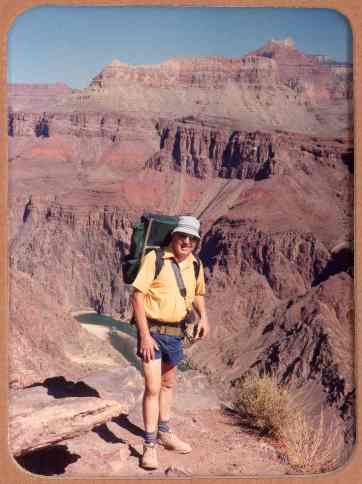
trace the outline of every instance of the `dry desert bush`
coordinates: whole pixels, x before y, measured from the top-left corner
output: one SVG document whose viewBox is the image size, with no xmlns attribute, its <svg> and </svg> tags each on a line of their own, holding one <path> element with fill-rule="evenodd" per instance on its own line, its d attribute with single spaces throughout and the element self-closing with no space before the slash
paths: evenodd
<svg viewBox="0 0 362 484">
<path fill-rule="evenodd" d="M 267 376 L 247 375 L 242 382 L 238 401 L 236 403 L 236 407 L 240 414 L 249 418 L 253 426 L 264 434 L 278 436 L 283 425 L 289 416 L 290 408 L 290 395 L 286 388 L 278 386 L 277 380 L 275 376 Z"/>
<path fill-rule="evenodd" d="M 336 469 L 341 462 L 344 445 L 344 438 L 342 429 L 334 422 L 328 426 L 322 412 L 318 422 L 315 426 L 308 420 L 303 410 L 297 407 L 292 395 L 291 389 L 285 385 L 279 385 L 275 375 L 258 376 L 254 375 L 247 375 L 242 382 L 238 401 L 236 403 L 236 408 L 241 415 L 248 420 L 252 427 L 267 435 L 277 438 L 281 444 L 291 466 L 305 473 L 318 473 Z"/>
<path fill-rule="evenodd" d="M 337 425 L 329 424 L 329 427 L 326 423 L 323 412 L 321 413 L 318 425 L 313 425 L 308 421 L 303 413 L 300 410 L 295 412 L 294 417 L 290 419 L 281 431 L 281 436 L 288 459 L 289 463 L 294 467 L 300 468 L 306 473 L 311 473 L 324 472 L 334 470 L 341 464 L 342 457 L 344 453 L 344 438 L 342 429 Z"/>
</svg>

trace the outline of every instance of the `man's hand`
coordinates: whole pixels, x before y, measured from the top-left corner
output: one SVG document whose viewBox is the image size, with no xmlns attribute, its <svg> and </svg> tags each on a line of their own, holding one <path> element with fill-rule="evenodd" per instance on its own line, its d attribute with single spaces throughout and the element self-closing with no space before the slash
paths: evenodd
<svg viewBox="0 0 362 484">
<path fill-rule="evenodd" d="M 151 360 L 155 359 L 155 349 L 159 351 L 159 348 L 156 342 L 149 333 L 142 336 L 140 338 L 140 353 L 142 356 L 143 361 L 148 362 Z"/>
<path fill-rule="evenodd" d="M 155 349 L 159 349 L 156 342 L 152 337 L 149 331 L 147 320 L 144 307 L 144 294 L 136 289 L 132 296 L 132 304 L 135 318 L 140 340 L 139 345 L 139 352 L 144 362 L 148 362 L 155 358 Z"/>
<path fill-rule="evenodd" d="M 200 318 L 197 328 L 197 332 L 195 337 L 196 341 L 198 339 L 205 338 L 208 336 L 209 332 L 209 325 L 208 321 L 206 317 L 202 317 L 204 318 Z"/>
<path fill-rule="evenodd" d="M 193 303 L 194 307 L 199 315 L 200 318 L 197 330 L 197 333 L 195 337 L 196 340 L 199 339 L 207 337 L 209 333 L 209 324 L 208 322 L 206 310 L 204 296 L 198 295 L 196 295 Z"/>
</svg>

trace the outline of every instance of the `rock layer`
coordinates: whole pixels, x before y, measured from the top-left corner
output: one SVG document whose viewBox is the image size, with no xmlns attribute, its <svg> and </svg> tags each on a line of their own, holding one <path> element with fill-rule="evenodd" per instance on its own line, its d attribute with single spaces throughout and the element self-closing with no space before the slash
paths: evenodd
<svg viewBox="0 0 362 484">
<path fill-rule="evenodd" d="M 12 398 L 11 405 L 10 426 L 9 426 L 11 450 L 14 456 L 19 456 L 41 448 L 50 446 L 65 439 L 70 439 L 118 416 L 124 411 L 124 407 L 119 403 L 90 397 L 78 398 L 69 398 L 64 401 L 54 400 L 46 405 L 40 403 L 42 397 L 38 398 L 34 395 L 36 408 L 30 407 L 19 409 L 16 400 Z M 22 391 L 21 399 L 25 396 Z"/>
<path fill-rule="evenodd" d="M 330 140 L 317 140 L 309 137 L 279 133 L 245 132 L 222 129 L 214 129 L 197 125 L 196 120 L 185 119 L 182 123 L 174 123 L 164 126 L 160 126 L 160 151 L 148 161 L 147 166 L 161 171 L 168 167 L 202 178 L 209 176 L 218 176 L 223 178 L 252 179 L 258 180 L 276 175 L 289 174 L 297 170 L 313 171 L 314 161 L 328 167 L 342 162 L 350 165 L 352 154 L 351 146 L 342 139 Z"/>
<path fill-rule="evenodd" d="M 132 118 L 169 119 L 191 115 L 213 121 L 232 123 L 236 129 L 281 129 L 329 136 L 332 132 L 335 136 L 347 133 L 351 127 L 348 120 L 351 115 L 352 77 L 352 67 L 302 53 L 290 45 L 277 45 L 277 50 L 267 45 L 260 50 L 240 58 L 230 59 L 218 57 L 172 59 L 157 66 L 131 66 L 116 60 L 102 70 L 92 81 L 86 90 L 63 93 L 49 99 L 48 93 L 58 91 L 44 85 L 43 91 L 48 100 L 48 107 L 40 111 L 38 102 L 34 103 L 35 112 L 30 103 L 24 103 L 22 94 L 26 90 L 25 86 L 12 87 L 10 93 L 9 134 L 29 132 L 29 122 L 38 135 L 49 135 L 49 123 L 59 128 L 70 121 L 72 131 L 87 132 L 81 124 L 77 129 L 75 121 L 97 111 L 115 113 L 102 120 L 102 116 L 96 121 L 101 123 L 101 132 L 115 140 L 120 136 L 119 112 Z M 63 116 L 68 111 L 76 111 L 75 116 Z"/>
</svg>

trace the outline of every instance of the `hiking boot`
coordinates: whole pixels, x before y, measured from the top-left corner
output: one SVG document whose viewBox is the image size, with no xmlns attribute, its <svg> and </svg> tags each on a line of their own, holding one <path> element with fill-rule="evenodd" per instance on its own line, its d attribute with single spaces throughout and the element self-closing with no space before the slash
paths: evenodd
<svg viewBox="0 0 362 484">
<path fill-rule="evenodd" d="M 146 469 L 157 469 L 158 467 L 158 462 L 156 445 L 153 443 L 148 444 L 144 443 L 143 450 L 143 455 L 141 458 L 141 467 L 142 467 Z"/>
<path fill-rule="evenodd" d="M 170 432 L 158 432 L 158 442 L 166 448 L 166 449 L 175 451 L 179 453 L 184 454 L 190 453 L 192 449 L 190 445 L 177 437 L 174 433 Z"/>
</svg>

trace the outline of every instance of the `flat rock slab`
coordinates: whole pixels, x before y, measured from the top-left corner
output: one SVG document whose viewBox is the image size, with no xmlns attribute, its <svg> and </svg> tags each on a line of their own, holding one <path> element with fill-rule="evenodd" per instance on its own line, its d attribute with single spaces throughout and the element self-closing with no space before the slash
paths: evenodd
<svg viewBox="0 0 362 484">
<path fill-rule="evenodd" d="M 127 407 L 118 402 L 106 400 L 95 397 L 81 397 L 55 398 L 47 394 L 45 387 L 37 387 L 27 390 L 18 391 L 10 395 L 9 428 L 9 441 L 12 454 L 18 456 L 28 453 L 34 450 L 52 445 L 63 440 L 72 438 L 90 430 L 97 426 L 107 422 L 125 412 Z"/>
<path fill-rule="evenodd" d="M 175 396 L 173 406 L 176 412 L 182 412 L 186 410 L 190 411 L 193 410 L 220 409 L 220 401 L 214 388 L 210 385 L 208 377 L 194 370 L 189 370 L 184 372 L 179 372 L 177 376 L 177 382 Z"/>
<path fill-rule="evenodd" d="M 43 386 L 35 386 L 29 388 L 10 391 L 9 400 L 9 417 L 10 421 L 15 418 L 27 415 L 32 412 L 36 412 L 44 407 L 54 401 L 54 397 L 50 395 L 47 389 Z"/>
<path fill-rule="evenodd" d="M 128 413 L 128 410 L 134 406 L 141 398 L 143 394 L 143 390 L 144 386 L 142 377 L 135 367 L 129 366 L 127 367 L 120 367 L 104 369 L 82 378 L 82 382 L 98 392 L 100 397 L 109 400 L 113 400 L 122 403 L 126 408 L 124 413 Z"/>
</svg>

